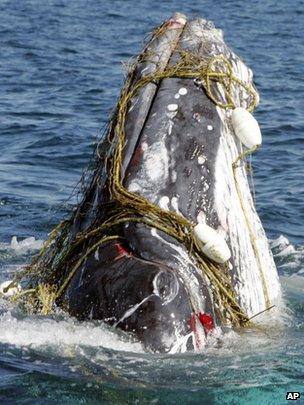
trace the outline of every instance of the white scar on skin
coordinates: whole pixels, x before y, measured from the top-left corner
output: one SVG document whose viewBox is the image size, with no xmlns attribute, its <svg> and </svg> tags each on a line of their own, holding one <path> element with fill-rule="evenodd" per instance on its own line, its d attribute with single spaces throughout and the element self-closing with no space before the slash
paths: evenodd
<svg viewBox="0 0 304 405">
<path fill-rule="evenodd" d="M 187 89 L 185 88 L 180 88 L 179 90 L 179 94 L 182 95 L 186 95 L 187 93 Z"/>
<path fill-rule="evenodd" d="M 176 111 L 172 111 L 166 112 L 166 116 L 171 120 L 176 116 L 177 112 L 177 109 Z"/>
<path fill-rule="evenodd" d="M 160 141 L 153 144 L 150 149 L 148 154 L 147 152 L 144 157 L 145 158 L 144 163 L 145 172 L 146 172 L 150 180 L 156 182 L 161 177 L 167 178 L 168 174 L 169 168 L 168 169 L 169 161 L 168 152 L 165 145 L 163 141 Z"/>
<path fill-rule="evenodd" d="M 164 196 L 160 198 L 159 203 L 159 207 L 163 209 L 168 211 L 169 209 L 168 205 L 170 201 L 169 198 L 170 197 Z"/>
<path fill-rule="evenodd" d="M 173 196 L 171 200 L 171 204 L 172 208 L 176 211 L 174 212 L 180 213 L 178 205 L 178 197 L 174 196 L 174 198 Z"/>
<path fill-rule="evenodd" d="M 206 159 L 204 156 L 199 156 L 198 159 L 198 163 L 199 165 L 203 165 L 205 163 Z"/>
<path fill-rule="evenodd" d="M 167 107 L 168 110 L 172 112 L 177 111 L 178 107 L 178 105 L 176 104 L 169 104 Z"/>
<path fill-rule="evenodd" d="M 133 181 L 128 187 L 128 191 L 133 192 L 141 191 L 140 190 L 141 188 L 139 184 Z"/>
<path fill-rule="evenodd" d="M 131 107 L 129 108 L 128 112 L 131 112 L 134 108 L 136 105 L 138 101 L 138 98 L 134 99 L 136 100 L 132 99 L 131 103 Z"/>
<path fill-rule="evenodd" d="M 205 215 L 203 211 L 200 211 L 197 216 L 197 222 L 200 223 L 205 223 Z"/>
<path fill-rule="evenodd" d="M 116 326 L 127 318 L 131 316 L 141 305 L 153 296 L 155 295 L 153 293 L 145 298 L 140 302 L 136 304 L 126 311 L 124 315 L 114 324 L 114 327 L 116 327 Z"/>
<path fill-rule="evenodd" d="M 173 121 L 171 120 L 169 120 L 168 127 L 168 135 L 171 135 L 173 126 Z"/>
<path fill-rule="evenodd" d="M 147 142 L 143 142 L 141 147 L 143 152 L 147 151 L 148 150 L 148 146 Z"/>
</svg>

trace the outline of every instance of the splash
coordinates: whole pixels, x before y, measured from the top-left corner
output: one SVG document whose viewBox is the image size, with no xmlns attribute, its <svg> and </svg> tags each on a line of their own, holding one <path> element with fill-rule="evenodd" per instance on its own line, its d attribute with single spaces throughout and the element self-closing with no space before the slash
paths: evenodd
<svg viewBox="0 0 304 405">
<path fill-rule="evenodd" d="M 29 347 L 33 349 L 53 348 L 54 350 L 63 354 L 68 351 L 72 346 L 75 347 L 79 345 L 89 347 L 99 347 L 128 352 L 143 352 L 142 346 L 137 342 L 132 341 L 121 333 L 115 332 L 101 322 L 86 322 L 80 323 L 71 318 L 63 318 L 62 316 L 50 318 L 37 316 L 21 318 L 9 310 L 0 316 L 0 344 L 7 344 L 22 347 Z"/>
<path fill-rule="evenodd" d="M 21 256 L 28 253 L 32 253 L 41 249 L 43 245 L 44 241 L 39 239 L 35 239 L 35 237 L 28 237 L 22 240 L 18 241 L 17 236 L 13 236 L 10 243 L 8 243 L 0 242 L 0 251 L 7 256 L 11 255 L 12 256 Z"/>
<path fill-rule="evenodd" d="M 32 251 L 38 250 L 42 248 L 43 244 L 43 240 L 36 239 L 33 237 L 29 237 L 22 240 L 18 242 L 17 236 L 13 236 L 10 244 L 10 248 L 17 254 L 23 254 Z"/>
</svg>

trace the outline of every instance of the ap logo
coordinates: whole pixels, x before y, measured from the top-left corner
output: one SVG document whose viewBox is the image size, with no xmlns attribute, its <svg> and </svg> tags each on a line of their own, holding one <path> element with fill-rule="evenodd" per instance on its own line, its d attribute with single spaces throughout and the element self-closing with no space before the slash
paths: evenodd
<svg viewBox="0 0 304 405">
<path fill-rule="evenodd" d="M 300 393 L 298 392 L 287 392 L 286 395 L 286 400 L 295 400 L 300 399 Z"/>
</svg>

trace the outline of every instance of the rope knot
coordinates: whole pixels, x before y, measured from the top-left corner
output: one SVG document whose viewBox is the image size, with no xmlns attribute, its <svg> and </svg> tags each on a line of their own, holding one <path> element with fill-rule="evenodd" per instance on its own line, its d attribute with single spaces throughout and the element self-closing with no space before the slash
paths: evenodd
<svg viewBox="0 0 304 405">
<path fill-rule="evenodd" d="M 251 101 L 247 111 L 252 111 L 258 103 L 258 96 L 252 85 L 247 83 L 236 76 L 233 70 L 233 67 L 229 60 L 223 55 L 218 55 L 211 58 L 208 62 L 205 75 L 205 89 L 208 96 L 216 105 L 224 109 L 235 109 L 238 103 L 234 100 L 235 94 L 239 94 L 240 87 L 251 97 Z M 221 102 L 221 96 L 225 100 Z"/>
</svg>

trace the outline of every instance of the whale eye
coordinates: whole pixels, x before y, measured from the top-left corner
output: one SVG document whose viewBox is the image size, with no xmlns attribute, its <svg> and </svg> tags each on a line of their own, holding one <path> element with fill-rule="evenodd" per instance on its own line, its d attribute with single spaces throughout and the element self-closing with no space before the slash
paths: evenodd
<svg viewBox="0 0 304 405">
<path fill-rule="evenodd" d="M 179 289 L 179 283 L 176 276 L 173 272 L 167 271 L 160 271 L 155 277 L 153 281 L 153 286 L 154 288 L 153 293 L 161 298 L 163 302 L 163 305 L 165 305 L 173 300 L 177 296 Z"/>
</svg>

